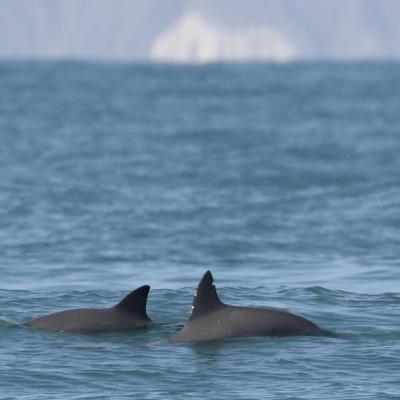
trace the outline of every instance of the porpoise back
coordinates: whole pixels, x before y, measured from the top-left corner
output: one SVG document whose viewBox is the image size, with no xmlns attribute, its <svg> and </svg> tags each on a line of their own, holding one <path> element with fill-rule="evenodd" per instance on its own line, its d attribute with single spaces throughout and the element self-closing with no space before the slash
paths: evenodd
<svg viewBox="0 0 400 400">
<path fill-rule="evenodd" d="M 323 330 L 312 322 L 300 316 L 284 311 L 279 310 L 231 306 L 222 303 L 213 284 L 213 278 L 211 272 L 207 271 L 204 275 L 199 284 L 193 301 L 192 312 L 185 326 L 171 338 L 174 341 L 203 341 L 226 338 L 231 338 L 249 336 L 277 336 L 300 335 L 325 335 L 329 333 Z"/>
<path fill-rule="evenodd" d="M 130 293 L 125 297 L 116 305 L 110 308 L 99 309 L 93 308 L 72 309 L 58 312 L 43 316 L 24 323 L 25 326 L 37 329 L 51 331 L 67 331 L 90 332 L 102 331 L 131 330 L 146 327 L 153 321 L 148 317 L 146 310 L 147 299 L 150 287 L 146 285 L 138 288 Z"/>
</svg>

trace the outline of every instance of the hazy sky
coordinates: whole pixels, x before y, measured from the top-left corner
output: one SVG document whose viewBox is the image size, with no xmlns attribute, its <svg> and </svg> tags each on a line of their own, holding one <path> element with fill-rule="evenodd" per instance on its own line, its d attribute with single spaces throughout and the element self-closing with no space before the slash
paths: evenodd
<svg viewBox="0 0 400 400">
<path fill-rule="evenodd" d="M 260 60 L 287 61 L 299 59 L 343 59 L 400 58 L 400 0 L 167 0 L 0 0 L 0 58 L 65 58 L 146 60 L 182 62 L 202 62 L 228 60 Z"/>
</svg>

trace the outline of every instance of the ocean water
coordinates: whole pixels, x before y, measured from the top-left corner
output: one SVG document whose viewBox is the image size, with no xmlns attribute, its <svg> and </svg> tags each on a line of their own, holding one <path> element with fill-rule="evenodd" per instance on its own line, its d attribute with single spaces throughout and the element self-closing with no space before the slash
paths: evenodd
<svg viewBox="0 0 400 400">
<path fill-rule="evenodd" d="M 400 63 L 365 63 L 230 64 L 191 66 L 104 63 L 3 61 L 0 67 L 0 399 L 207 399 L 400 399 L 400 105 L 399 101 Z M 334 337 L 244 338 L 199 344 L 173 344 L 167 339 L 186 322 L 198 281 L 207 269 L 212 271 L 222 300 L 230 304 L 278 307 L 293 311 L 338 334 Z M 50 333 L 15 327 L 35 316 L 69 308 L 110 306 L 142 283 L 151 285 L 148 312 L 156 323 L 153 329 L 129 333 L 84 334 Z"/>
</svg>

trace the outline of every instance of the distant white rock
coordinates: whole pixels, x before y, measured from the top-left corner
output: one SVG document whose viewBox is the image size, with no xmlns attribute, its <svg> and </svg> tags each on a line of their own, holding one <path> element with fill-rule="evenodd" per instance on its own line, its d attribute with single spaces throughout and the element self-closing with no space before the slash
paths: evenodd
<svg viewBox="0 0 400 400">
<path fill-rule="evenodd" d="M 275 61 L 288 61 L 296 58 L 296 48 L 282 33 L 269 27 L 247 27 L 240 29 L 235 29 L 227 27 L 214 25 L 206 20 L 198 13 L 191 12 L 184 15 L 174 24 L 159 35 L 154 41 L 150 50 L 150 57 L 156 61 L 179 62 L 199 62 L 232 61 L 264 60 Z"/>
</svg>

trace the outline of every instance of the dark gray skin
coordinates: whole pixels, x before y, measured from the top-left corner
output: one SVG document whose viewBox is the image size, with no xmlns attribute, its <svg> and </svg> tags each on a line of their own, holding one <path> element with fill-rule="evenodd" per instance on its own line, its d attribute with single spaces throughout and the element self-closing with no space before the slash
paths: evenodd
<svg viewBox="0 0 400 400">
<path fill-rule="evenodd" d="M 151 324 L 152 320 L 147 316 L 146 309 L 147 299 L 150 287 L 146 285 L 138 288 L 130 293 L 117 304 L 113 307 L 103 309 L 87 308 L 66 310 L 43 316 L 24 323 L 25 326 L 32 328 L 49 331 L 98 332 L 124 330 L 132 330 L 145 327 Z"/>
<path fill-rule="evenodd" d="M 304 318 L 285 311 L 269 309 L 261 309 L 226 305 L 220 301 L 215 287 L 213 284 L 213 278 L 211 272 L 207 271 L 200 282 L 195 295 L 193 302 L 191 315 L 186 325 L 170 339 L 174 341 L 184 342 L 187 341 L 196 342 L 227 338 L 232 338 L 250 336 L 278 336 L 301 335 L 328 335 L 328 332 L 320 328 L 312 322 Z"/>
</svg>

